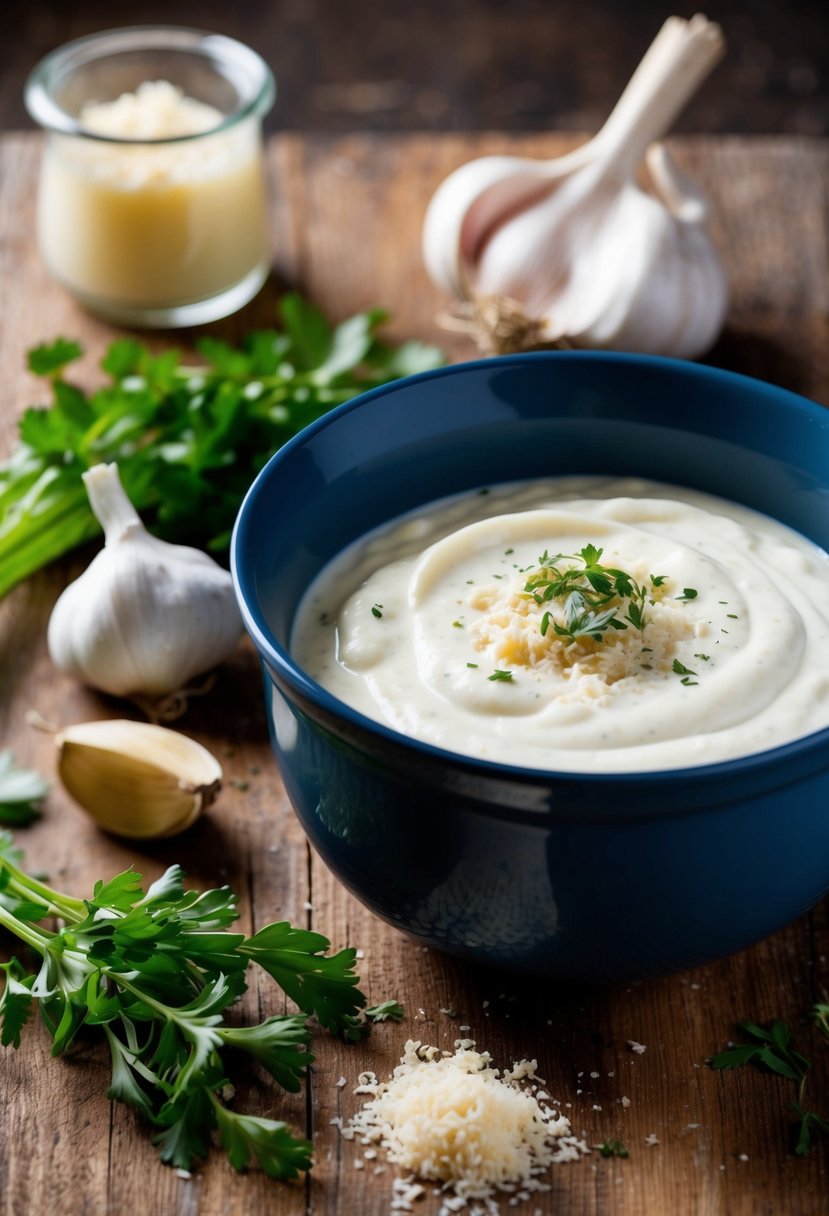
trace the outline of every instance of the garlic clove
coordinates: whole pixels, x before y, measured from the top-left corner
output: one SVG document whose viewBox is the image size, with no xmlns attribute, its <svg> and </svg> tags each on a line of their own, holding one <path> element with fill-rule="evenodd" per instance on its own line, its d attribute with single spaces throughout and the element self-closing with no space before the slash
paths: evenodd
<svg viewBox="0 0 829 1216">
<path fill-rule="evenodd" d="M 487 156 L 466 163 L 452 173 L 441 183 L 430 202 L 424 220 L 422 247 L 426 269 L 435 283 L 451 294 L 461 296 L 467 293 L 466 268 L 475 261 L 490 234 L 506 214 L 540 201 L 552 188 L 553 180 L 588 159 L 585 147 L 554 162 L 545 162 L 512 156 Z"/>
<path fill-rule="evenodd" d="M 83 475 L 92 508 L 105 530 L 105 546 L 82 575 L 65 589 L 52 611 L 47 636 L 50 655 L 58 668 L 105 692 L 120 696 L 160 697 L 179 691 L 193 678 L 221 662 L 237 644 L 243 629 L 230 574 L 200 550 L 161 541 L 147 532 L 121 486 L 116 464 L 95 466 Z"/>
<path fill-rule="evenodd" d="M 58 753 L 58 773 L 68 792 L 99 826 L 119 836 L 144 839 L 159 838 L 177 834 L 189 827 L 212 802 L 221 788 L 222 769 L 215 757 L 199 743 L 173 730 L 145 723 L 123 720 L 103 720 L 75 725 L 62 730 L 54 737 Z"/>
<path fill-rule="evenodd" d="M 710 212 L 710 203 L 703 190 L 680 169 L 664 144 L 658 141 L 648 148 L 645 155 L 645 162 L 654 192 L 675 218 L 684 223 L 703 226 L 708 220 Z"/>
</svg>

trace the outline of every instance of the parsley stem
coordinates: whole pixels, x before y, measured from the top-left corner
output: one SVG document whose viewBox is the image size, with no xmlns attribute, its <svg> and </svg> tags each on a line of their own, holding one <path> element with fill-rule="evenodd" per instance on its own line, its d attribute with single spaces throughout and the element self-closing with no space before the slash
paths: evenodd
<svg viewBox="0 0 829 1216">
<path fill-rule="evenodd" d="M 6 595 L 12 587 L 73 547 L 100 534 L 100 527 L 90 512 L 85 488 L 78 477 L 78 486 L 64 485 L 53 501 L 44 507 L 40 505 L 36 495 L 26 509 L 3 521 L 4 526 L 0 530 L 0 598 Z M 43 497 L 47 497 L 53 491 L 50 485 L 44 487 Z"/>
<path fill-rule="evenodd" d="M 87 916 L 87 908 L 84 902 L 58 892 L 36 879 L 25 874 L 4 856 L 0 861 L 0 873 L 4 870 L 9 874 L 9 881 L 5 889 L 23 898 L 35 896 L 46 903 L 50 914 L 59 916 L 75 923 L 82 921 Z"/>
<path fill-rule="evenodd" d="M 44 937 L 47 931 L 38 929 L 31 925 L 18 919 L 0 903 L 0 925 L 4 926 L 15 936 L 38 952 L 39 954 L 44 955 L 48 948 L 48 940 Z"/>
</svg>

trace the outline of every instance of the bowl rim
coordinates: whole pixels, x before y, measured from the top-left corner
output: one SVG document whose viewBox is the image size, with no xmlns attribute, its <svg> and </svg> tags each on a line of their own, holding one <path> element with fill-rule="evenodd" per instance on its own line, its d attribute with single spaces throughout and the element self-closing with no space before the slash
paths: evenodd
<svg viewBox="0 0 829 1216">
<path fill-rule="evenodd" d="M 276 679 L 330 718 L 344 719 L 348 726 L 424 759 L 479 776 L 535 785 L 561 783 L 601 785 L 645 783 L 658 786 L 679 783 L 699 784 L 751 774 L 768 767 L 774 768 L 829 747 L 829 726 L 773 748 L 715 763 L 665 769 L 618 771 L 595 773 L 520 766 L 464 755 L 404 734 L 346 704 L 305 673 L 289 652 L 270 634 L 264 614 L 257 609 L 258 600 L 251 575 L 240 568 L 239 557 L 251 513 L 274 469 L 318 434 L 364 404 L 413 385 L 474 370 L 486 370 L 538 361 L 598 362 L 637 365 L 712 381 L 735 381 L 806 415 L 824 428 L 829 428 L 829 409 L 800 394 L 743 373 L 670 357 L 611 351 L 567 350 L 527 352 L 489 357 L 445 365 L 392 381 L 361 393 L 323 415 L 290 439 L 267 461 L 250 486 L 237 513 L 230 542 L 230 569 L 244 625 L 262 659 Z"/>
</svg>

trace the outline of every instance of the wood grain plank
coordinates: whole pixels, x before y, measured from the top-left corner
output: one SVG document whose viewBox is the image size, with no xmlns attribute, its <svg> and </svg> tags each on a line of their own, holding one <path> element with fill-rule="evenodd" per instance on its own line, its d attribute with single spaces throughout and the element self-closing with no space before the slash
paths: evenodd
<svg viewBox="0 0 829 1216">
<path fill-rule="evenodd" d="M 389 1074 L 408 1036 L 450 1047 L 466 1025 L 499 1063 L 535 1055 L 550 1090 L 591 1144 L 619 1135 L 632 1152 L 628 1161 L 592 1159 L 553 1171 L 552 1190 L 525 1210 L 581 1216 L 651 1213 L 693 1216 L 826 1212 L 827 1160 L 825 1146 L 804 1161 L 789 1154 L 786 1085 L 757 1072 L 723 1075 L 704 1067 L 743 1017 L 788 1019 L 818 1061 L 824 1057 L 803 1014 L 828 988 L 829 904 L 751 950 L 693 973 L 643 984 L 600 989 L 547 987 L 479 969 L 421 948 L 369 915 L 310 854 L 269 756 L 257 664 L 248 645 L 224 668 L 211 699 L 194 705 L 182 726 L 220 755 L 230 782 L 215 809 L 182 840 L 136 848 L 100 834 L 57 788 L 42 823 L 24 833 L 28 860 L 76 893 L 132 861 L 150 878 L 183 856 L 193 884 L 231 883 L 240 894 L 244 927 L 286 917 L 365 951 L 360 970 L 371 1001 L 395 995 L 407 1006 L 404 1024 L 378 1027 L 367 1045 L 352 1048 L 321 1037 L 309 1098 L 286 1099 L 258 1076 L 239 1086 L 239 1103 L 313 1132 L 317 1165 L 307 1186 L 277 1186 L 256 1173 L 238 1177 L 217 1153 L 189 1180 L 159 1166 L 145 1127 L 130 1112 L 106 1103 L 106 1054 L 86 1048 L 68 1060 L 50 1061 L 45 1033 L 31 1028 L 19 1053 L 6 1052 L 0 1087 L 0 1210 L 14 1216 L 49 1210 L 115 1216 L 132 1209 L 138 1193 L 157 1216 L 208 1216 L 265 1211 L 277 1216 L 386 1216 L 392 1175 L 354 1169 L 355 1147 L 342 1141 L 329 1120 L 357 1109 L 351 1084 L 363 1067 Z M 244 312 L 209 329 L 230 338 L 271 321 L 282 284 L 298 285 L 335 318 L 380 302 L 393 310 L 388 335 L 442 341 L 456 359 L 476 354 L 467 338 L 441 333 L 434 320 L 445 304 L 422 270 L 418 243 L 423 211 L 433 189 L 451 168 L 473 155 L 507 148 L 531 155 L 557 155 L 575 142 L 564 136 L 504 136 L 483 133 L 472 136 L 282 136 L 269 146 L 275 274 L 267 289 Z M 717 210 L 717 234 L 732 276 L 733 298 L 728 330 L 709 359 L 829 401 L 827 353 L 826 145 L 810 140 L 687 139 L 674 141 L 676 155 L 708 189 Z M 83 338 L 90 353 L 80 373 L 92 384 L 95 360 L 115 331 L 82 312 L 47 277 L 36 256 L 32 225 L 39 138 L 14 136 L 0 142 L 0 277 L 14 294 L 0 333 L 5 392 L 0 397 L 0 457 L 11 449 L 18 412 L 42 393 L 23 365 L 26 347 L 60 333 Z M 60 722 L 124 715 L 124 706 L 54 674 L 44 650 L 44 630 L 54 598 L 90 555 L 87 551 L 35 577 L 0 604 L 0 746 L 12 746 L 21 761 L 52 772 L 52 741 L 24 725 L 27 708 Z M 252 987 L 240 1012 L 278 1013 L 285 1004 L 267 980 Z M 827 1068 L 822 1062 L 815 1083 L 826 1092 Z M 627 1048 L 629 1038 L 647 1045 L 641 1056 Z M 433 1216 L 438 1206 L 430 1197 L 418 1211 Z"/>
</svg>

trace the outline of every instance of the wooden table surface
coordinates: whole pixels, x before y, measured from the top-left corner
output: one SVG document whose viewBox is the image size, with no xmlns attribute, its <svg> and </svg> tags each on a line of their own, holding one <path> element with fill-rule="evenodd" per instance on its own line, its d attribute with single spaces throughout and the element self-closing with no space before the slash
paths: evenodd
<svg viewBox="0 0 829 1216">
<path fill-rule="evenodd" d="M 268 1213 L 272 1216 L 379 1216 L 389 1211 L 392 1174 L 354 1168 L 355 1146 L 341 1140 L 330 1120 L 357 1109 L 351 1083 L 365 1067 L 387 1076 L 409 1036 L 450 1048 L 464 1024 L 499 1064 L 532 1055 L 578 1132 L 592 1145 L 618 1136 L 630 1150 L 628 1160 L 591 1158 L 551 1170 L 552 1191 L 520 1209 L 530 1214 L 688 1216 L 829 1213 L 828 1138 L 805 1160 L 793 1156 L 788 1083 L 761 1072 L 714 1073 L 705 1060 L 727 1043 L 740 1019 L 786 1018 L 815 1064 L 814 1093 L 827 1090 L 826 1050 L 805 1016 L 828 989 L 829 902 L 749 951 L 688 974 L 607 989 L 544 986 L 470 966 L 421 948 L 372 916 L 339 885 L 310 851 L 270 758 L 254 651 L 245 644 L 222 670 L 212 696 L 194 705 L 180 725 L 222 757 L 227 780 L 220 801 L 189 833 L 168 843 L 135 846 L 105 836 L 55 787 L 39 824 L 18 834 L 30 866 L 77 896 L 131 862 L 149 879 L 173 861 L 182 861 L 194 886 L 229 882 L 240 894 L 244 929 L 285 917 L 364 951 L 359 967 L 370 1001 L 396 996 L 406 1006 L 405 1022 L 377 1027 L 368 1043 L 352 1047 L 320 1036 L 307 1092 L 289 1098 L 259 1075 L 239 1083 L 239 1107 L 285 1119 L 314 1140 L 316 1165 L 306 1181 L 293 1185 L 274 1183 L 258 1172 L 236 1175 L 218 1150 L 187 1180 L 159 1163 L 147 1129 L 130 1109 L 107 1102 L 107 1049 L 83 1045 L 68 1059 L 50 1060 L 45 1029 L 30 1025 L 19 1051 L 5 1050 L 0 1077 L 0 1190 L 3 1213 L 114 1216 L 141 1210 L 154 1216 Z M 272 321 L 277 280 L 298 286 L 335 318 L 380 302 L 394 312 L 389 335 L 442 341 L 455 359 L 475 354 L 465 339 L 439 332 L 433 319 L 443 303 L 424 277 L 419 252 L 419 226 L 429 193 L 450 169 L 473 154 L 507 148 L 504 136 L 279 136 L 268 148 L 276 279 L 242 315 L 210 329 L 228 338 Z M 829 402 L 829 278 L 825 194 L 829 147 L 815 140 L 721 138 L 677 139 L 676 155 L 709 191 L 717 209 L 716 233 L 734 288 L 729 324 L 710 360 Z M 81 374 L 93 384 L 97 359 L 115 331 L 83 313 L 47 276 L 38 260 L 33 235 L 39 137 L 13 134 L 0 141 L 0 280 L 3 288 L 0 413 L 0 458 L 12 449 L 17 414 L 43 392 L 25 370 L 25 349 L 60 334 L 81 338 L 90 354 Z M 45 651 L 45 627 L 54 598 L 89 558 L 89 551 L 35 576 L 0 604 L 0 748 L 12 747 L 19 761 L 53 774 L 52 742 L 25 724 L 28 709 L 61 724 L 129 713 L 129 708 L 55 673 Z M 244 999 L 262 1016 L 282 1011 L 281 998 L 266 976 Z M 560 137 L 509 137 L 509 148 L 551 156 L 573 143 Z M 434 1216 L 438 1204 L 430 1196 L 416 1208 L 424 1216 Z M 641 1055 L 627 1048 L 629 1039 L 646 1045 Z"/>
</svg>

